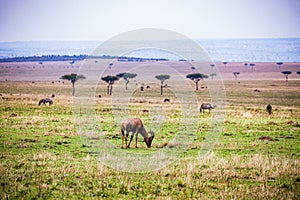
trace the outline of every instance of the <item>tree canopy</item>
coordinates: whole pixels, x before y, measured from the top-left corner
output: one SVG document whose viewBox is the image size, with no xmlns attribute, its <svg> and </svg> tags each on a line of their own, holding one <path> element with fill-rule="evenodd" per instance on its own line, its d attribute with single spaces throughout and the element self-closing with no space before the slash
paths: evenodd
<svg viewBox="0 0 300 200">
<path fill-rule="evenodd" d="M 171 77 L 168 75 L 158 75 L 156 76 L 155 77 L 155 78 L 163 82 Z"/>
<path fill-rule="evenodd" d="M 73 73 L 71 74 L 67 74 L 60 77 L 60 79 L 72 81 L 70 82 L 74 83 L 78 80 L 83 79 L 87 78 L 86 77 L 82 75 L 78 75 Z"/>
<path fill-rule="evenodd" d="M 101 78 L 101 80 L 102 80 L 108 83 L 109 84 L 113 84 L 115 80 L 116 81 L 120 79 L 116 76 L 107 75 L 107 76 Z"/>
<path fill-rule="evenodd" d="M 130 73 L 124 72 L 126 73 L 121 73 L 115 76 L 122 78 L 126 80 L 128 79 L 135 78 L 137 75 L 138 74 Z"/>
<path fill-rule="evenodd" d="M 185 77 L 188 78 L 194 81 L 195 79 L 199 79 L 200 80 L 201 79 L 208 78 L 208 76 L 203 74 L 197 73 L 193 73 L 195 74 L 189 74 Z"/>
</svg>

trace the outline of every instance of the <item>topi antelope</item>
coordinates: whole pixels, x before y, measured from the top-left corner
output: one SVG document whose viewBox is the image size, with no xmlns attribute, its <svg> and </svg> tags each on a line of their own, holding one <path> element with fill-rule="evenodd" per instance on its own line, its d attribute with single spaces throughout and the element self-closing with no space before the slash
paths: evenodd
<svg viewBox="0 0 300 200">
<path fill-rule="evenodd" d="M 152 141 L 154 137 L 154 132 L 150 131 L 150 138 L 148 135 L 147 131 L 146 131 L 140 118 L 131 118 L 124 120 L 121 124 L 122 142 L 122 149 L 123 147 L 124 139 L 125 141 L 126 148 L 129 148 L 131 142 L 135 134 L 136 138 L 136 142 L 135 147 L 137 148 L 138 137 L 138 133 L 140 133 L 144 138 L 144 140 L 148 148 L 152 147 L 151 146 Z M 127 144 L 128 139 L 127 139 L 130 133 L 131 133 L 130 138 L 128 145 Z"/>
</svg>

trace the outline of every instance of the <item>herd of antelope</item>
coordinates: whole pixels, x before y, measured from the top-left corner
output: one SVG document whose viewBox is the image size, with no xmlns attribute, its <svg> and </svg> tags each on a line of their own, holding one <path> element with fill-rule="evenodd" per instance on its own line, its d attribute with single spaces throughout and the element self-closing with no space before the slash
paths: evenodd
<svg viewBox="0 0 300 200">
<path fill-rule="evenodd" d="M 149 131 L 149 134 L 146 130 L 140 118 L 128 118 L 123 121 L 120 126 L 122 137 L 122 150 L 124 147 L 124 140 L 125 142 L 125 148 L 129 148 L 132 141 L 135 135 L 135 148 L 137 148 L 138 140 L 138 134 L 141 134 L 143 137 L 147 147 L 150 148 L 155 135 L 153 131 Z M 215 108 L 215 105 L 208 103 L 202 103 L 200 107 L 200 112 L 204 112 L 204 110 L 208 110 L 210 111 Z M 46 99 L 41 99 L 38 104 L 40 105 L 43 104 L 49 103 L 49 105 L 53 104 L 53 103 L 52 99 L 48 98 L 44 98 Z M 266 108 L 269 114 L 272 114 L 272 107 L 269 103 Z M 165 99 L 164 102 L 170 102 L 170 99 Z M 54 97 L 53 94 L 52 97 Z M 129 138 L 129 143 L 128 141 Z"/>
<path fill-rule="evenodd" d="M 124 147 L 124 140 L 125 142 L 125 148 L 129 148 L 132 141 L 135 135 L 135 148 L 137 148 L 138 140 L 138 134 L 142 135 L 146 144 L 148 148 L 150 148 L 155 135 L 153 131 L 149 131 L 150 134 L 146 131 L 140 118 L 129 118 L 124 120 L 121 124 L 120 129 L 121 127 L 122 141 L 122 150 Z M 215 106 L 209 103 L 203 103 L 200 107 L 200 112 L 204 112 L 205 108 L 206 109 L 210 111 L 215 108 Z M 272 112 L 272 107 L 269 103 L 266 108 L 269 114 L 273 113 Z M 128 141 L 129 138 L 129 143 Z"/>
<path fill-rule="evenodd" d="M 148 148 L 150 148 L 155 135 L 153 131 L 150 131 L 150 136 L 144 127 L 142 122 L 140 118 L 130 118 L 126 119 L 122 122 L 120 127 L 122 136 L 122 147 L 120 148 L 124 148 L 124 140 L 125 142 L 125 148 L 129 148 L 132 141 L 135 135 L 135 148 L 137 148 L 138 140 L 138 134 L 141 134 L 143 137 L 146 144 Z M 209 110 L 214 109 L 214 106 L 212 104 L 206 103 L 207 104 L 202 104 L 200 108 L 200 112 L 204 112 L 204 109 L 208 109 Z M 163 101 L 166 102 L 170 102 L 168 101 Z M 129 143 L 128 141 L 129 138 Z"/>
</svg>

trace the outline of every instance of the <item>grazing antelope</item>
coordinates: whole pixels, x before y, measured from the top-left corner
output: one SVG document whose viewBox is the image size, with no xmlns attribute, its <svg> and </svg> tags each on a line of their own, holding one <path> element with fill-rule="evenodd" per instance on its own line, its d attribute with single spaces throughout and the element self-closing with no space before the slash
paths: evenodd
<svg viewBox="0 0 300 200">
<path fill-rule="evenodd" d="M 136 138 L 136 142 L 135 147 L 137 148 L 138 137 L 138 133 L 140 133 L 144 138 L 144 140 L 148 148 L 152 147 L 151 146 L 152 141 L 154 137 L 154 132 L 150 131 L 150 138 L 148 135 L 147 131 L 146 131 L 140 118 L 131 118 L 124 120 L 121 124 L 122 142 L 122 149 L 123 147 L 124 139 L 125 141 L 126 148 L 129 148 L 131 142 L 135 134 Z M 131 133 L 130 138 L 128 145 L 127 144 L 128 139 L 127 139 L 130 133 Z"/>
<path fill-rule="evenodd" d="M 41 99 L 38 104 L 40 106 L 43 102 L 44 106 L 46 103 L 49 103 L 49 105 L 52 105 L 53 103 L 52 99 L 48 98 L 44 98 L 46 99 Z"/>
<path fill-rule="evenodd" d="M 203 103 L 200 108 L 200 112 L 204 112 L 205 109 L 208 109 L 210 111 L 212 109 L 214 109 L 214 105 L 213 105 L 209 103 Z"/>
</svg>

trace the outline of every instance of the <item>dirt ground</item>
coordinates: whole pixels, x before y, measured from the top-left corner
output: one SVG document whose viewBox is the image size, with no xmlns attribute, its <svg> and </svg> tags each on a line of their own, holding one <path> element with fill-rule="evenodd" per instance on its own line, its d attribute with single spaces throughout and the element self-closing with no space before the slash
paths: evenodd
<svg viewBox="0 0 300 200">
<path fill-rule="evenodd" d="M 220 62 L 211 67 L 211 63 L 203 63 L 203 67 L 198 72 L 209 75 L 208 73 L 216 73 L 220 72 L 222 79 L 227 80 L 234 80 L 235 78 L 232 72 L 241 72 L 237 77 L 237 80 L 285 80 L 285 77 L 282 73 L 282 71 L 290 71 L 293 73 L 289 76 L 289 80 L 298 80 L 300 77 L 297 73 L 300 69 L 300 63 L 284 63 L 280 67 L 274 62 L 257 62 L 253 68 L 249 66 L 250 62 L 245 68 L 245 63 L 237 62 L 229 62 L 225 65 Z M 45 62 L 41 63 L 37 62 L 22 62 L 0 63 L 0 81 L 57 81 L 62 75 L 72 73 L 77 73 L 79 69 L 87 64 L 83 61 L 77 62 L 73 64 L 67 61 L 62 62 Z M 168 67 L 171 67 L 180 74 L 184 76 L 193 73 L 197 73 L 197 71 L 193 70 L 193 63 L 178 61 L 157 61 L 135 62 L 123 62 L 113 61 L 113 64 L 111 68 L 104 63 L 100 60 L 96 60 L 92 62 L 99 67 L 106 68 L 105 72 L 106 74 L 115 75 L 122 72 L 128 72 L 128 70 L 142 66 L 146 67 L 150 69 L 152 65 L 160 66 L 164 68 L 164 72 L 168 73 Z"/>
</svg>

